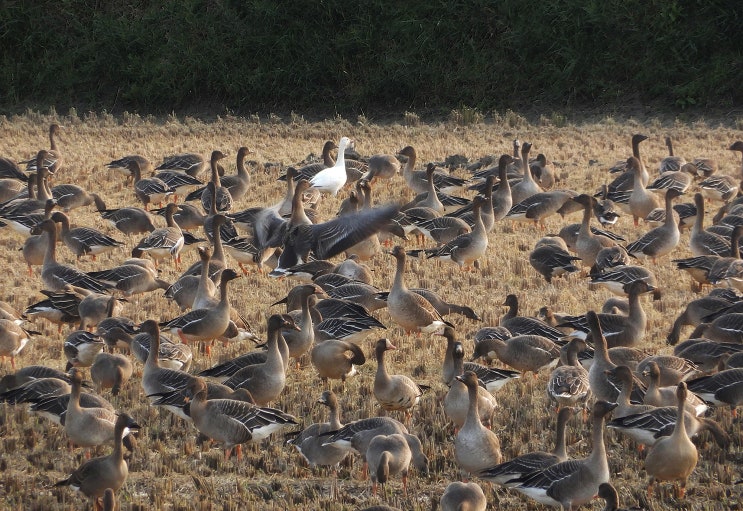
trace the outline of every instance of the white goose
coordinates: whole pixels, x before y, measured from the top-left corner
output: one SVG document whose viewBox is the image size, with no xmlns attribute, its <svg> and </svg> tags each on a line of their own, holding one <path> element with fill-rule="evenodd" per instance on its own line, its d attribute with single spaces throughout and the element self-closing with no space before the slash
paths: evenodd
<svg viewBox="0 0 743 511">
<path fill-rule="evenodd" d="M 339 142 L 337 159 L 334 165 L 319 172 L 313 177 L 310 180 L 311 187 L 321 192 L 331 193 L 335 196 L 341 188 L 345 185 L 347 178 L 344 153 L 346 148 L 352 141 L 347 137 L 342 137 Z"/>
</svg>

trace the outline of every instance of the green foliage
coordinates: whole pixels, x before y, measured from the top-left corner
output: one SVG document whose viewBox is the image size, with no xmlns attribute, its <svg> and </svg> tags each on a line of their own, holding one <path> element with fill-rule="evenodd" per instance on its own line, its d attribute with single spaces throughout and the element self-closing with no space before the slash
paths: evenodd
<svg viewBox="0 0 743 511">
<path fill-rule="evenodd" d="M 159 2 L 124 0 L 117 2 L 71 0 L 7 1 L 0 4 L 0 110 L 11 111 L 42 104 L 100 109 L 163 112 L 203 108 L 219 111 L 318 110 L 325 112 L 354 110 L 449 111 L 459 105 L 469 105 L 473 112 L 529 105 L 620 104 L 631 97 L 680 107 L 740 104 L 743 75 L 743 53 L 738 42 L 742 16 L 735 0 L 593 0 L 409 1 L 370 0 L 350 6 L 339 0 L 276 2 L 265 0 L 166 0 Z"/>
</svg>

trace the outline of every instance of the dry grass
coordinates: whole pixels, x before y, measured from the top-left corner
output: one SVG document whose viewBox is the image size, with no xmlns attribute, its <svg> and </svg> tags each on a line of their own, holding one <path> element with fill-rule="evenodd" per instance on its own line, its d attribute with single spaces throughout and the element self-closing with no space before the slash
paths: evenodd
<svg viewBox="0 0 743 511">
<path fill-rule="evenodd" d="M 673 135 L 677 152 L 689 158 L 702 155 L 717 158 L 724 173 L 735 173 L 741 163 L 726 147 L 740 136 L 733 119 L 696 123 L 605 119 L 578 124 L 554 123 L 545 118 L 534 126 L 515 114 L 484 123 L 459 126 L 453 118 L 437 124 L 423 124 L 413 113 L 404 115 L 409 125 L 391 123 L 382 125 L 336 119 L 311 124 L 295 114 L 290 120 L 229 118 L 208 122 L 192 119 L 144 119 L 137 116 L 71 115 L 63 117 L 30 113 L 22 117 L 0 120 L 0 154 L 17 160 L 29 158 L 48 143 L 45 135 L 49 122 L 60 121 L 65 126 L 62 145 L 68 166 L 55 181 L 77 183 L 100 192 L 111 208 L 133 201 L 133 193 L 105 170 L 104 163 L 127 154 L 140 153 L 157 163 L 163 156 L 180 152 L 227 150 L 232 161 L 238 146 L 247 145 L 255 151 L 251 159 L 288 165 L 320 151 L 323 141 L 351 135 L 362 154 L 391 153 L 408 144 L 416 147 L 421 163 L 460 153 L 472 160 L 484 155 L 509 152 L 514 136 L 534 143 L 533 153 L 543 152 L 557 164 L 565 187 L 591 192 L 608 179 L 605 169 L 616 160 L 628 157 L 630 134 L 641 131 L 651 137 L 642 147 L 648 168 L 654 168 L 665 154 L 664 135 Z M 386 334 L 401 348 L 391 358 L 392 367 L 434 387 L 414 414 L 412 430 L 420 436 L 431 463 L 431 476 L 412 475 L 408 496 L 403 496 L 399 481 L 392 481 L 377 499 L 372 497 L 369 482 L 362 480 L 356 459 L 343 465 L 336 481 L 325 470 L 311 471 L 278 437 L 266 445 L 249 447 L 244 461 L 224 461 L 220 450 L 198 453 L 194 429 L 148 405 L 136 377 L 113 403 L 136 418 L 144 427 L 130 465 L 130 478 L 119 494 L 123 509 L 356 509 L 382 502 L 405 509 L 433 509 L 447 483 L 460 477 L 453 461 L 453 433 L 439 404 L 445 389 L 439 377 L 444 345 L 442 337 L 405 338 L 392 324 Z M 471 334 L 481 326 L 496 324 L 503 310 L 500 305 L 508 292 L 519 296 L 524 314 L 533 314 L 542 304 L 575 314 L 599 307 L 607 294 L 590 291 L 580 277 L 547 285 L 528 264 L 527 255 L 540 233 L 529 227 L 499 224 L 491 235 L 488 259 L 478 273 L 462 273 L 452 265 L 413 261 L 407 283 L 432 288 L 454 302 L 467 303 L 483 316 L 483 324 L 452 317 L 467 350 L 471 350 Z M 84 508 L 85 500 L 69 490 L 48 488 L 81 463 L 81 453 L 68 451 L 64 432 L 21 408 L 0 406 L 0 497 L 8 510 L 63 510 Z M 642 461 L 625 440 L 610 432 L 606 435 L 614 484 L 619 488 L 621 503 L 651 509 L 734 509 L 740 506 L 742 486 L 733 484 L 741 478 L 741 420 L 731 421 L 729 410 L 716 410 L 713 415 L 736 438 L 729 452 L 723 454 L 707 437 L 700 444 L 701 460 L 690 481 L 686 501 L 675 501 L 664 484 L 660 497 L 647 501 Z M 495 422 L 506 459 L 536 449 L 552 448 L 554 415 L 548 410 L 545 394 L 546 372 L 537 381 L 529 378 L 509 384 L 497 395 L 501 406 Z M 652 302 L 642 299 L 650 320 L 643 348 L 651 352 L 670 352 L 663 342 L 674 318 L 692 296 L 688 279 L 666 258 L 653 268 L 664 288 L 663 300 Z M 294 283 L 253 275 L 235 281 L 230 299 L 252 322 L 263 333 L 270 303 L 282 297 Z M 3 229 L 0 249 L 7 268 L 1 296 L 21 310 L 41 297 L 39 274 L 29 279 L 17 251 L 23 240 L 8 229 Z M 325 418 L 315 401 L 323 389 L 311 366 L 289 371 L 287 388 L 277 405 L 309 423 Z M 339 396 L 345 422 L 378 413 L 370 391 L 376 364 L 368 362 Z M 40 363 L 62 368 L 62 338 L 50 324 L 38 323 L 33 327 L 44 332 L 18 357 L 19 366 Z M 178 312 L 156 293 L 132 299 L 124 311 L 136 320 L 172 318 Z M 235 209 L 273 202 L 283 193 L 283 185 L 275 181 L 277 167 L 253 175 L 254 190 Z M 512 492 L 486 487 L 491 507 L 541 508 Z M 587 426 L 576 419 L 569 426 L 570 453 L 577 458 L 591 449 Z M 410 196 L 398 178 L 373 190 L 378 201 L 399 200 Z M 371 264 L 378 287 L 391 285 L 392 259 L 380 254 Z M 73 212 L 73 223 L 108 229 L 92 209 Z M 251 346 L 218 347 L 215 360 L 197 359 L 196 371 Z M 112 266 L 129 254 L 123 250 L 96 262 L 80 262 L 84 270 Z M 334 214 L 343 194 L 320 205 L 325 219 Z M 630 240 L 637 236 L 626 216 L 616 229 Z M 675 256 L 688 256 L 688 233 Z M 556 232 L 563 221 L 551 217 L 548 230 Z M 166 266 L 163 278 L 174 280 L 175 272 Z M 69 262 L 75 259 L 63 248 L 60 256 Z M 383 310 L 378 316 L 387 325 L 389 317 Z M 373 335 L 364 347 L 371 353 Z M 128 250 L 137 241 L 126 239 Z M 185 265 L 196 259 L 191 252 Z"/>
</svg>

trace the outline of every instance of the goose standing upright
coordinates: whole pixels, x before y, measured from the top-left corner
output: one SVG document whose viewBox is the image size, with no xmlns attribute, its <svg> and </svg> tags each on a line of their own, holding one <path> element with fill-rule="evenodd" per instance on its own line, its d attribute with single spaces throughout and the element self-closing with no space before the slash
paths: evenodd
<svg viewBox="0 0 743 511">
<path fill-rule="evenodd" d="M 377 341 L 375 350 L 377 362 L 377 370 L 375 376 L 373 390 L 375 398 L 384 411 L 402 410 L 408 419 L 411 415 L 411 410 L 419 401 L 424 389 L 407 376 L 398 374 L 390 375 L 385 364 L 385 351 L 398 349 L 387 339 L 381 339 Z"/>
<path fill-rule="evenodd" d="M 60 292 L 65 290 L 65 286 L 69 284 L 100 293 L 103 293 L 112 286 L 101 282 L 91 277 L 74 267 L 62 264 L 56 261 L 56 254 L 57 232 L 56 223 L 51 219 L 46 219 L 31 230 L 32 234 L 37 234 L 46 233 L 48 241 L 42 267 L 41 278 L 45 289 L 54 292 Z"/>
<path fill-rule="evenodd" d="M 565 461 L 551 466 L 543 470 L 525 475 L 509 482 L 515 484 L 514 488 L 529 497 L 543 504 L 553 506 L 561 506 L 563 510 L 571 511 L 576 508 L 591 501 L 597 493 L 599 486 L 603 483 L 609 482 L 610 476 L 606 450 L 604 442 L 604 430 L 605 418 L 617 405 L 603 401 L 598 401 L 593 407 L 592 432 L 593 447 L 590 455 L 583 459 Z"/>
<path fill-rule="evenodd" d="M 512 204 L 518 204 L 527 198 L 542 191 L 538 184 L 535 182 L 530 169 L 528 158 L 532 143 L 524 142 L 521 149 L 522 166 L 523 176 L 522 180 L 511 188 L 512 200 Z"/>
<path fill-rule="evenodd" d="M 132 422 L 132 418 L 126 413 L 121 413 L 116 420 L 114 433 L 115 439 L 113 452 L 109 455 L 88 460 L 71 474 L 67 479 L 58 482 L 53 486 L 70 486 L 74 489 L 81 491 L 84 495 L 93 499 L 95 504 L 102 497 L 107 489 L 117 490 L 123 486 L 128 476 L 128 466 L 123 456 L 123 439 L 127 425 Z"/>
<path fill-rule="evenodd" d="M 441 334 L 445 325 L 454 326 L 444 320 L 432 305 L 423 297 L 409 290 L 404 281 L 404 275 L 406 259 L 406 254 L 402 246 L 396 246 L 390 253 L 396 260 L 396 270 L 392 286 L 387 299 L 387 308 L 392 320 L 408 332 L 417 331 L 424 333 L 436 333 Z"/>
<path fill-rule="evenodd" d="M 498 188 L 492 194 L 493 213 L 494 223 L 504 218 L 510 210 L 514 204 L 510 184 L 508 180 L 508 167 L 515 160 L 510 156 L 504 153 L 499 159 L 498 165 L 499 181 Z"/>
<path fill-rule="evenodd" d="M 216 192 L 216 201 L 214 205 L 217 212 L 229 211 L 232 207 L 233 199 L 228 188 L 222 185 L 220 181 L 218 162 L 225 158 L 225 154 L 218 150 L 212 152 L 210 159 L 211 175 L 211 181 L 214 185 Z M 211 211 L 213 202 L 212 195 L 214 194 L 210 190 L 204 189 L 201 195 L 201 204 L 205 211 Z"/>
<path fill-rule="evenodd" d="M 687 387 L 685 382 L 679 382 L 677 389 L 677 415 L 676 422 L 673 432 L 670 436 L 661 438 L 651 447 L 645 460 L 645 469 L 649 476 L 647 491 L 650 499 L 652 495 L 652 487 L 655 482 L 668 480 L 679 481 L 680 485 L 678 497 L 683 499 L 688 478 L 696 466 L 698 459 L 697 448 L 690 439 L 686 431 L 684 416 L 684 412 L 687 393 Z"/>
<path fill-rule="evenodd" d="M 474 372 L 467 371 L 462 375 L 455 377 L 467 386 L 469 399 L 469 407 L 466 419 L 462 427 L 456 435 L 454 444 L 455 450 L 455 459 L 460 469 L 473 474 L 478 474 L 483 470 L 501 463 L 502 459 L 499 440 L 496 433 L 484 427 L 481 421 L 478 408 L 478 379 Z"/>
<path fill-rule="evenodd" d="M 166 206 L 166 227 L 156 229 L 139 241 L 134 250 L 136 253 L 145 252 L 149 253 L 157 265 L 159 260 L 168 257 L 172 257 L 177 268 L 180 258 L 180 253 L 185 243 L 184 236 L 182 231 L 174 219 L 174 215 L 178 207 L 176 204 L 171 203 Z"/>
<path fill-rule="evenodd" d="M 673 215 L 673 199 L 679 196 L 681 192 L 671 189 L 666 192 L 665 202 L 666 218 L 662 225 L 651 230 L 646 233 L 637 240 L 627 245 L 627 251 L 631 256 L 641 259 L 650 258 L 655 262 L 659 258 L 673 251 L 678 244 L 680 237 L 680 233 L 678 225 Z"/>
<path fill-rule="evenodd" d="M 310 180 L 311 187 L 321 192 L 330 193 L 335 196 L 341 188 L 345 185 L 347 178 L 345 159 L 345 150 L 352 141 L 347 137 L 342 137 L 339 142 L 338 147 L 338 155 L 335 164 L 331 167 L 322 170 L 312 177 Z"/>
</svg>

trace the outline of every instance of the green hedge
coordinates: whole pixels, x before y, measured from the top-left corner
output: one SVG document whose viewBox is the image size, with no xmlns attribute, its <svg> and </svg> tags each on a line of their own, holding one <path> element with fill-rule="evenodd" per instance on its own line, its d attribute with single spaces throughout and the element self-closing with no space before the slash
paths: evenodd
<svg viewBox="0 0 743 511">
<path fill-rule="evenodd" d="M 478 1 L 430 0 L 345 2 L 337 0 L 300 0 L 289 2 L 266 0 L 165 0 L 159 3 L 142 0 L 35 0 L 7 0 L 0 4 L 0 110 L 11 112 L 34 105 L 157 112 L 201 108 L 249 112 L 270 110 L 367 111 L 431 110 L 464 106 L 489 109 L 538 104 L 550 106 L 616 104 L 637 100 L 673 106 L 738 106 L 743 96 L 743 55 L 741 35 L 743 13 L 737 0 L 527 0 Z"/>
</svg>

